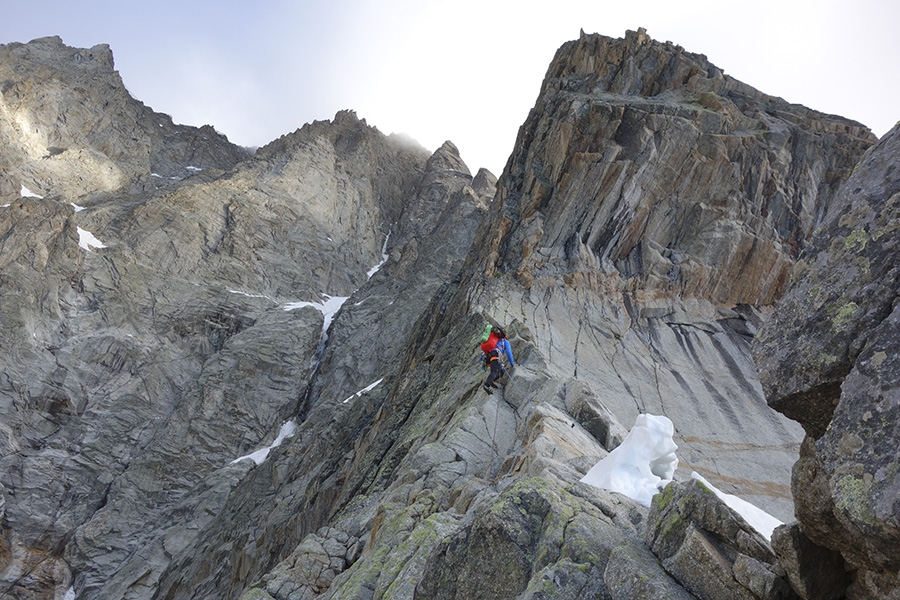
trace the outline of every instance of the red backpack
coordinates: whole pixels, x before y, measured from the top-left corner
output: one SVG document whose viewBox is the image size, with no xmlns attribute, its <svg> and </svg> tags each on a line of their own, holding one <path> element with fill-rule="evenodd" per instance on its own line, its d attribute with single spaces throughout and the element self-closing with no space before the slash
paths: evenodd
<svg viewBox="0 0 900 600">
<path fill-rule="evenodd" d="M 501 338 L 496 331 L 492 331 L 488 337 L 488 339 L 480 344 L 480 348 L 484 354 L 488 354 L 494 350 Z"/>
</svg>

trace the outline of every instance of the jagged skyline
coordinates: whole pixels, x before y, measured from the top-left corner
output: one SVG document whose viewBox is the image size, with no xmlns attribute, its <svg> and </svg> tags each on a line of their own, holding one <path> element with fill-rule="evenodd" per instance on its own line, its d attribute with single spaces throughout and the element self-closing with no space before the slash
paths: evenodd
<svg viewBox="0 0 900 600">
<path fill-rule="evenodd" d="M 383 132 L 408 134 L 431 151 L 450 138 L 472 171 L 484 166 L 499 175 L 538 91 L 546 69 L 560 45 L 577 37 L 580 30 L 616 37 L 642 26 L 656 40 L 670 40 L 691 52 L 702 53 L 725 72 L 762 91 L 808 107 L 860 121 L 881 137 L 899 118 L 892 101 L 900 94 L 900 82 L 888 75 L 900 59 L 900 49 L 890 29 L 900 18 L 900 5 L 882 0 L 860 0 L 850 12 L 840 2 L 762 2 L 749 9 L 723 7 L 721 3 L 699 0 L 679 4 L 651 1 L 625 7 L 624 3 L 572 0 L 556 3 L 552 12 L 537 2 L 432 2 L 348 0 L 326 3 L 275 1 L 254 4 L 209 2 L 136 4 L 107 1 L 74 4 L 35 0 L 6 7 L 0 29 L 0 43 L 27 42 L 40 36 L 59 35 L 68 46 L 84 47 L 108 42 L 124 81 L 133 96 L 184 125 L 212 124 L 238 145 L 260 146 L 313 120 L 331 119 L 338 110 L 351 109 Z"/>
<path fill-rule="evenodd" d="M 896 277 L 900 124 L 880 142 L 856 121 L 811 111 L 724 79 L 707 59 L 634 32 L 621 39 L 589 34 L 561 47 L 511 154 L 507 176 L 469 175 L 454 143 L 432 153 L 382 133 L 347 110 L 283 136 L 251 156 L 211 130 L 175 124 L 127 94 L 104 45 L 81 51 L 54 38 L 0 47 L 0 537 L 0 593 L 3 597 L 267 599 L 380 597 L 402 599 L 693 597 L 776 600 L 788 596 L 892 597 L 899 594 L 896 523 L 897 457 L 900 434 Z M 673 482 L 651 499 L 584 484 L 590 466 L 613 456 L 648 414 L 668 419 L 629 459 L 616 465 Z M 492 394 L 484 392 L 478 339 L 487 324 L 504 326 L 516 357 Z M 692 473 L 782 521 L 768 542 Z"/>
</svg>

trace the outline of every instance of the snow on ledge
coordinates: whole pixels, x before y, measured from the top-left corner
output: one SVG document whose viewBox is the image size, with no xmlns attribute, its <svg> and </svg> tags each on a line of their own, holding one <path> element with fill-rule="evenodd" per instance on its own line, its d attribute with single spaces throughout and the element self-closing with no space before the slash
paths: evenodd
<svg viewBox="0 0 900 600">
<path fill-rule="evenodd" d="M 79 238 L 79 246 L 90 252 L 92 247 L 97 248 L 104 248 L 108 247 L 95 237 L 92 233 L 77 226 L 77 231 Z"/>
<path fill-rule="evenodd" d="M 343 400 L 342 403 L 347 403 L 354 398 L 359 397 L 373 389 L 383 381 L 383 378 L 373 383 L 366 387 L 360 390 Z"/>
<path fill-rule="evenodd" d="M 642 414 L 637 417 L 633 427 L 620 445 L 592 467 L 580 481 L 599 488 L 621 493 L 650 508 L 652 497 L 672 481 L 679 461 L 674 453 L 677 447 L 673 440 L 674 426 L 667 417 Z M 720 500 L 740 515 L 766 539 L 770 539 L 775 528 L 784 523 L 752 504 L 736 496 L 722 492 L 697 473 L 692 471 L 691 478 L 701 482 L 716 494 Z"/>
<path fill-rule="evenodd" d="M 692 471 L 691 478 L 701 482 L 711 490 L 728 506 L 743 517 L 749 524 L 768 540 L 770 540 L 774 529 L 783 524 L 780 520 L 752 504 L 736 496 L 722 492 L 697 473 Z"/>
<path fill-rule="evenodd" d="M 229 293 L 237 294 L 252 298 L 261 298 L 271 300 L 273 299 L 264 294 L 253 294 L 245 292 L 238 290 L 229 290 Z"/>
<path fill-rule="evenodd" d="M 296 422 L 292 420 L 286 422 L 282 425 L 278 435 L 270 446 L 260 449 L 250 454 L 237 458 L 230 463 L 233 464 L 245 459 L 250 459 L 257 465 L 262 464 L 266 459 L 271 449 L 278 447 L 285 439 L 293 436 L 297 428 Z"/>
<path fill-rule="evenodd" d="M 43 196 L 37 194 L 28 189 L 25 185 L 21 185 L 20 192 L 20 197 L 32 197 L 40 199 L 43 199 Z"/>
</svg>

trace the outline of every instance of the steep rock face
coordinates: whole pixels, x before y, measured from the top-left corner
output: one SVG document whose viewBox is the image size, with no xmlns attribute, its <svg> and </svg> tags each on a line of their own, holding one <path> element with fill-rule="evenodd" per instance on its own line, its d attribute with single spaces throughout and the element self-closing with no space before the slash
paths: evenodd
<svg viewBox="0 0 900 600">
<path fill-rule="evenodd" d="M 284 494 L 261 509 L 247 491 L 233 497 L 234 521 L 266 524 L 203 538 L 198 547 L 213 551 L 209 559 L 172 572 L 163 589 L 167 598 L 211 572 L 201 585 L 205 595 L 226 595 L 242 590 L 243 599 L 330 598 L 521 597 L 690 597 L 634 535 L 647 527 L 647 510 L 622 496 L 574 484 L 611 447 L 639 412 L 664 413 L 675 421 L 681 462 L 786 520 L 793 512 L 787 480 L 803 431 L 767 407 L 750 354 L 750 340 L 765 317 L 760 305 L 778 298 L 797 253 L 840 182 L 873 139 L 860 125 L 791 106 L 730 80 L 704 98 L 722 105 L 724 116 L 697 103 L 697 91 L 681 90 L 683 79 L 660 70 L 655 97 L 621 94 L 655 62 L 710 66 L 701 58 L 631 33 L 625 41 L 589 36 L 565 46 L 548 72 L 569 74 L 548 83 L 525 126 L 459 279 L 441 287 L 411 332 L 390 375 L 372 391 L 330 405 L 319 399 L 301 429 L 308 432 L 257 472 L 262 490 L 288 473 Z M 676 286 L 654 274 L 629 252 L 605 254 L 607 246 L 569 244 L 592 210 L 617 214 L 622 189 L 638 182 L 668 199 L 689 243 L 661 237 L 694 263 Z M 472 367 L 472 349 L 486 319 L 508 326 L 518 366 L 503 390 L 487 397 L 479 389 L 484 375 Z M 768 553 L 739 556 L 722 573 L 745 594 L 791 595 Z M 610 107 L 632 112 L 652 108 L 668 115 L 669 127 L 648 135 L 643 125 L 622 129 L 588 121 Z M 741 134 L 721 141 L 725 148 L 737 147 L 734 156 L 698 150 L 700 134 L 711 119 L 725 137 L 743 127 L 774 127 L 785 135 Z M 570 73 L 580 60 L 598 72 L 621 71 L 620 90 L 591 92 L 592 71 Z M 621 225 L 598 224 L 596 241 L 611 244 L 639 218 L 623 212 Z M 738 258 L 703 252 L 703 239 L 744 249 Z M 621 173 L 621 181 L 609 187 L 572 173 Z M 661 229 L 640 229 L 634 243 L 652 250 Z M 708 221 L 691 219 L 717 193 L 722 204 Z M 774 182 L 769 198 L 751 182 L 761 171 Z M 675 187 L 675 173 L 704 171 L 707 175 Z M 672 144 L 673 165 L 649 144 Z M 629 170 L 633 160 L 645 160 L 643 173 L 656 169 L 653 179 Z M 591 166 L 570 170 L 568 148 Z M 340 539 L 367 540 L 358 557 Z M 340 434 L 338 422 L 356 424 L 352 440 Z M 794 193 L 792 169 L 801 172 L 802 199 Z M 268 559 L 276 564 L 254 582 L 253 572 Z M 779 217 L 756 205 L 783 203 Z M 575 514 L 566 530 L 556 521 L 569 510 Z M 698 533 L 681 558 L 704 545 Z M 265 540 L 277 555 L 259 556 Z M 629 67 L 644 56 L 647 68 Z M 709 175 L 726 169 L 733 178 Z M 309 462 L 324 451 L 326 462 Z M 285 542 L 299 531 L 304 539 Z"/>
<path fill-rule="evenodd" d="M 493 191 L 491 175 L 450 172 L 448 165 L 461 164 L 452 143 L 444 146 L 429 164 L 429 153 L 400 137 L 383 135 L 345 111 L 332 122 L 313 123 L 261 149 L 257 156 L 223 172 L 246 154 L 218 138 L 202 143 L 203 130 L 179 126 L 166 133 L 166 120 L 126 96 L 105 47 L 76 52 L 53 38 L 3 48 L 3 70 L 28 76 L 3 92 L 4 115 L 60 127 L 52 134 L 72 148 L 41 162 L 27 131 L 3 125 L 2 159 L 12 195 L 0 210 L 0 335 L 3 348 L 0 390 L 3 505 L 3 588 L 11 597 L 36 598 L 63 592 L 71 584 L 85 597 L 152 596 L 162 571 L 213 519 L 254 461 L 230 461 L 271 443 L 281 424 L 301 410 L 320 357 L 327 296 L 346 297 L 365 284 L 384 253 L 396 252 L 411 268 L 455 270 L 463 252 L 449 247 L 466 229 L 458 228 Z M 96 150 L 94 132 L 105 127 L 109 146 L 104 156 L 116 180 L 91 179 L 79 152 Z M 416 261 L 415 236 L 434 231 L 439 220 L 444 228 L 432 246 L 448 248 L 439 258 Z M 400 328 L 411 326 L 427 302 L 406 307 Z M 154 171 L 189 176 L 156 189 Z M 21 178 L 27 175 L 26 187 L 48 196 L 18 198 Z M 393 358 L 388 353 L 370 360 L 373 372 Z M 85 245 L 85 232 L 96 234 L 103 247 Z M 428 297 L 440 271 L 417 291 Z M 74 54 L 91 57 L 98 63 L 71 62 Z M 49 103 L 24 95 L 26 88 Z"/>
<path fill-rule="evenodd" d="M 899 593 L 900 543 L 900 422 L 896 349 L 898 326 L 897 293 L 900 279 L 897 257 L 900 187 L 897 165 L 900 160 L 900 128 L 895 127 L 870 149 L 829 210 L 827 218 L 795 268 L 791 289 L 779 304 L 773 318 L 759 334 L 753 349 L 769 404 L 804 425 L 807 435 L 793 475 L 793 488 L 802 532 L 820 545 L 840 551 L 857 573 L 850 594 L 856 597 L 883 597 Z"/>
<path fill-rule="evenodd" d="M 80 598 L 380 598 L 467 597 L 482 593 L 525 598 L 690 597 L 642 541 L 649 511 L 627 497 L 576 483 L 617 442 L 641 411 L 668 415 L 676 424 L 682 478 L 690 468 L 785 519 L 793 511 L 786 480 L 802 431 L 766 406 L 748 347 L 808 230 L 871 137 L 858 125 L 774 100 L 723 76 L 723 87 L 687 90 L 681 65 L 714 70 L 704 59 L 636 33 L 619 41 L 589 35 L 563 47 L 500 182 L 483 170 L 473 177 L 450 142 L 431 155 L 397 136 L 385 137 L 347 111 L 282 137 L 226 172 L 207 169 L 164 189 L 94 194 L 89 209 L 75 213 L 65 197 L 16 199 L 0 210 L 2 338 L 5 350 L 0 391 L 3 496 L 0 565 L 5 588 L 21 599 L 62 595 L 70 584 Z M 516 371 L 494 395 L 484 395 L 475 342 L 486 321 L 507 325 L 517 361 Z M 745 110 L 791 138 L 768 134 L 729 137 L 750 119 Z M 765 581 L 766 574 L 746 559 L 739 564 L 744 589 Z M 77 244 L 81 228 L 96 233 L 107 247 L 89 251 Z M 653 207 L 666 207 L 685 232 L 673 237 Z M 326 297 L 348 298 L 326 331 Z M 701 134 L 707 126 L 725 132 L 724 150 Z M 231 460 L 271 445 L 265 461 Z M 509 557 L 493 570 L 473 557 Z M 622 110 L 622 123 L 588 117 Z M 739 247 L 730 259 L 703 247 Z M 583 88 L 614 73 L 611 87 Z M 776 191 L 758 191 L 761 172 Z M 590 173 L 613 177 L 611 187 L 591 178 Z"/>
<path fill-rule="evenodd" d="M 528 327 L 555 377 L 583 379 L 625 427 L 642 411 L 667 415 L 674 421 L 684 467 L 712 475 L 714 480 L 786 520 L 792 516 L 787 474 L 802 436 L 795 425 L 767 410 L 748 346 L 769 305 L 782 294 L 797 254 L 832 200 L 835 190 L 875 138 L 860 124 L 785 103 L 730 78 L 701 56 L 650 39 L 640 30 L 618 40 L 590 34 L 563 46 L 550 66 L 535 107 L 523 127 L 498 189 L 498 203 L 475 246 L 482 250 L 469 258 L 473 269 L 482 265 L 492 289 L 478 298 L 476 307 L 502 321 L 516 319 Z"/>
<path fill-rule="evenodd" d="M 676 46 L 654 42 L 642 31 L 628 33 L 623 41 L 590 34 L 562 46 L 549 69 L 538 100 L 522 129 L 499 196 L 505 206 L 492 245 L 498 249 L 487 268 L 516 273 L 526 284 L 540 275 L 602 270 L 632 281 L 637 287 L 710 300 L 717 305 L 768 305 L 783 293 L 794 258 L 860 155 L 876 138 L 860 124 L 819 113 L 761 93 L 725 75 L 701 55 L 691 54 Z"/>
<path fill-rule="evenodd" d="M 198 128 L 175 125 L 169 116 L 156 113 L 131 97 L 114 67 L 112 51 L 104 43 L 85 50 L 65 46 L 59 37 L 46 37 L 25 44 L 15 43 L 0 46 L 0 146 L 4 147 L 0 161 L 0 204 L 18 197 L 22 186 L 41 196 L 64 196 L 67 201 L 87 205 L 91 196 L 124 189 L 154 189 L 167 186 L 201 169 L 227 169 L 249 156 L 247 151 L 230 143 L 210 126 Z"/>
<path fill-rule="evenodd" d="M 365 550 L 356 562 L 339 564 L 328 578 L 340 575 L 342 583 L 333 584 L 326 593 L 348 598 L 367 589 L 389 590 L 408 566 L 413 583 L 422 577 L 421 564 L 435 542 L 459 527 L 459 515 L 485 486 L 478 482 L 498 457 L 506 454 L 514 441 L 515 418 L 506 406 L 493 405 L 494 413 L 472 401 L 479 379 L 471 364 L 472 319 L 457 320 L 440 309 L 449 297 L 446 288 L 423 308 L 397 356 L 383 356 L 378 385 L 368 392 L 321 395 L 314 403 L 290 444 L 252 472 L 230 498 L 218 527 L 210 528 L 197 540 L 194 552 L 185 552 L 161 581 L 160 597 L 178 598 L 180 590 L 189 588 L 206 597 L 234 597 L 247 588 L 262 586 L 279 598 L 298 597 L 315 582 L 295 579 L 297 572 L 315 571 L 318 560 L 293 551 L 314 541 L 319 529 L 326 524 L 345 535 L 365 540 Z M 505 432 L 497 455 L 490 457 L 487 421 L 501 410 L 495 430 Z M 351 306 L 371 295 L 376 301 L 383 285 L 376 281 L 347 302 Z M 387 322 L 376 325 L 383 335 L 393 334 L 392 328 L 404 327 L 403 322 L 391 325 L 392 313 L 388 306 Z M 319 377 L 329 377 L 330 363 L 322 362 Z M 387 277 L 398 264 L 390 262 L 383 267 Z M 336 321 L 336 330 L 350 314 L 341 314 Z M 279 490 L 260 498 L 259 490 Z M 410 597 L 412 589 L 390 597 Z M 347 351 L 361 352 L 354 342 Z"/>
</svg>

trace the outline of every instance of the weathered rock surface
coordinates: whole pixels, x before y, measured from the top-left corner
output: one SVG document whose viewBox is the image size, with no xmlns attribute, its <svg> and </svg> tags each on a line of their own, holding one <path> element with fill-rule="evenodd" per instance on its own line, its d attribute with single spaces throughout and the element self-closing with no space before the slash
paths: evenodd
<svg viewBox="0 0 900 600">
<path fill-rule="evenodd" d="M 884 597 L 900 593 L 900 501 L 900 392 L 900 369 L 895 355 L 900 323 L 897 300 L 900 279 L 897 255 L 900 239 L 900 175 L 895 171 L 900 157 L 900 129 L 894 128 L 869 150 L 828 211 L 827 217 L 795 268 L 793 284 L 753 346 L 769 404 L 804 425 L 807 435 L 793 473 L 793 489 L 802 531 L 816 544 L 839 551 L 857 572 L 849 593 L 851 597 Z"/>
<path fill-rule="evenodd" d="M 851 579 L 845 568 L 845 563 L 839 552 L 816 545 L 802 532 L 798 522 L 777 527 L 772 535 L 771 544 L 778 558 L 779 565 L 784 568 L 793 589 L 805 600 L 819 599 L 824 600 L 836 600 L 845 597 Z"/>
<path fill-rule="evenodd" d="M 22 186 L 34 193 L 47 197 L 63 196 L 67 202 L 87 206 L 107 192 L 152 190 L 170 185 L 200 170 L 225 170 L 249 156 L 247 151 L 230 143 L 210 126 L 198 128 L 175 125 L 168 115 L 156 113 L 130 96 L 114 66 L 113 55 L 106 43 L 87 49 L 66 47 L 59 37 L 45 37 L 26 44 L 14 43 L 0 46 L 0 168 L 0 205 L 18 197 Z"/>
<path fill-rule="evenodd" d="M 43 106 L 24 96 L 13 106 L 9 90 L 4 91 L 5 114 L 42 123 L 65 123 L 54 135 L 74 147 L 90 150 L 98 118 L 139 141 L 121 145 L 110 132 L 108 161 L 125 174 L 112 185 L 81 174 L 91 164 L 65 152 L 53 156 L 67 165 L 38 171 L 23 154 L 21 131 L 1 129 L 19 143 L 2 146 L 14 195 L 0 210 L 0 337 L 4 350 L 0 396 L 4 507 L 4 588 L 14 597 L 37 597 L 72 584 L 69 565 L 76 571 L 75 589 L 86 598 L 152 595 L 162 572 L 215 518 L 232 489 L 254 464 L 248 459 L 230 466 L 232 460 L 270 443 L 282 422 L 301 412 L 321 354 L 323 314 L 297 302 L 323 303 L 323 294 L 346 297 L 365 284 L 385 251 L 405 260 L 407 278 L 382 278 L 385 297 L 395 288 L 426 297 L 458 267 L 467 246 L 454 247 L 478 222 L 477 212 L 494 190 L 492 175 L 452 171 L 461 163 L 451 143 L 433 156 L 398 136 L 385 137 L 349 112 L 339 113 L 333 122 L 313 123 L 261 149 L 255 158 L 234 165 L 247 154 L 217 138 L 209 163 L 201 162 L 203 130 L 178 126 L 166 135 L 155 114 L 127 96 L 105 48 L 95 49 L 98 65 L 65 67 L 77 51 L 54 38 L 3 48 L 9 73 L 27 74 L 30 93 L 59 100 Z M 371 296 L 368 314 L 397 313 L 369 335 L 390 350 L 428 304 L 419 298 L 394 311 Z M 335 394 L 351 395 L 367 371 L 339 378 Z M 154 170 L 193 176 L 155 191 Z M 387 349 L 366 359 L 373 372 L 396 360 Z M 81 228 L 97 234 L 105 248 L 78 247 Z M 19 198 L 19 174 L 32 174 L 25 186 L 48 196 Z M 416 258 L 416 235 L 434 236 L 419 243 L 429 255 Z M 27 565 L 62 565 L 40 576 Z M 75 92 L 85 96 L 83 106 L 68 103 Z M 100 96 L 119 100 L 104 110 Z M 70 205 L 77 200 L 88 207 L 78 212 Z"/>
<path fill-rule="evenodd" d="M 689 53 L 677 46 L 655 42 L 642 30 L 628 33 L 623 41 L 590 34 L 562 46 L 549 69 L 536 105 L 521 130 L 500 195 L 505 211 L 494 216 L 491 244 L 498 252 L 488 264 L 488 271 L 514 272 L 526 284 L 542 276 L 588 271 L 613 273 L 641 288 L 706 299 L 717 305 L 768 305 L 783 293 L 794 259 L 826 209 L 839 183 L 848 175 L 862 153 L 876 138 L 860 124 L 829 116 L 766 95 L 727 76 L 700 55 Z"/>
<path fill-rule="evenodd" d="M 576 482 L 615 445 L 641 411 L 667 415 L 674 422 L 682 466 L 786 519 L 794 512 L 787 483 L 803 429 L 766 406 L 749 345 L 835 191 L 873 138 L 858 124 L 772 99 L 724 75 L 703 58 L 636 32 L 621 40 L 585 35 L 561 48 L 504 174 L 471 173 L 449 141 L 432 155 L 400 136 L 385 136 L 347 110 L 276 140 L 249 158 L 217 136 L 204 151 L 210 162 L 198 166 L 188 151 L 207 142 L 200 130 L 170 125 L 128 97 L 103 48 L 79 52 L 52 38 L 3 48 L 11 72 L 61 73 L 53 82 L 75 82 L 82 95 L 120 98 L 103 116 L 129 139 L 98 149 L 87 131 L 98 126 L 96 113 L 36 101 L 41 76 L 3 90 L 4 108 L 20 97 L 12 124 L 29 115 L 71 139 L 64 153 L 0 120 L 10 205 L 0 207 L 0 511 L 0 583 L 12 598 L 62 597 L 70 587 L 78 598 L 207 598 L 316 599 L 475 597 L 689 598 L 691 594 L 658 563 L 643 539 L 649 513 L 631 499 Z M 694 526 L 672 564 L 685 565 L 695 556 L 731 561 L 730 590 L 776 598 L 771 556 L 751 543 L 752 535 L 728 537 L 709 524 Z M 506 325 L 518 366 L 495 395 L 483 394 L 475 347 L 486 320 Z M 77 149 L 104 153 L 116 177 L 100 178 Z M 104 58 L 92 67 L 71 62 L 75 53 Z M 52 82 L 46 97 L 68 98 L 68 86 Z M 106 247 L 84 248 L 82 231 L 93 232 Z M 19 197 L 23 185 L 45 197 Z M 247 456 L 268 447 L 259 465 Z"/>
<path fill-rule="evenodd" d="M 527 479 L 515 484 L 488 505 L 474 509 L 470 521 L 453 535 L 444 538 L 431 554 L 415 596 L 419 598 L 448 599 L 516 597 L 524 599 L 544 598 L 547 591 L 572 599 L 605 597 L 609 595 L 603 577 L 611 551 L 626 542 L 626 533 L 598 508 L 579 498 L 548 485 L 544 480 Z"/>
<path fill-rule="evenodd" d="M 667 572 L 698 598 L 709 600 L 724 598 L 747 599 L 788 599 L 796 597 L 785 577 L 768 542 L 740 516 L 718 498 L 715 493 L 700 482 L 692 480 L 684 484 L 673 483 L 653 498 L 645 535 L 646 543 L 662 563 Z"/>
<path fill-rule="evenodd" d="M 640 30 L 618 40 L 588 34 L 563 46 L 550 66 L 537 103 L 521 130 L 510 163 L 498 186 L 497 202 L 474 247 L 482 250 L 471 264 L 482 265 L 491 287 L 474 305 L 500 320 L 518 320 L 534 333 L 537 347 L 555 378 L 576 378 L 591 388 L 621 424 L 631 424 L 639 412 L 665 414 L 674 422 L 684 476 L 693 469 L 787 521 L 793 512 L 785 473 L 795 461 L 802 434 L 794 424 L 767 411 L 748 344 L 766 314 L 761 309 L 782 295 L 796 257 L 847 175 L 875 137 L 859 124 L 785 103 L 730 78 L 704 58 L 673 45 L 657 43 Z M 470 286 L 482 285 L 474 275 Z"/>
</svg>

